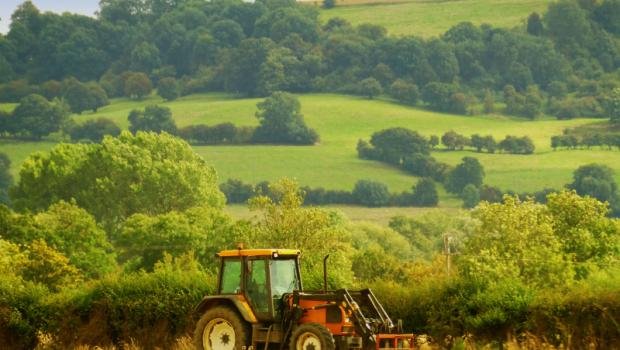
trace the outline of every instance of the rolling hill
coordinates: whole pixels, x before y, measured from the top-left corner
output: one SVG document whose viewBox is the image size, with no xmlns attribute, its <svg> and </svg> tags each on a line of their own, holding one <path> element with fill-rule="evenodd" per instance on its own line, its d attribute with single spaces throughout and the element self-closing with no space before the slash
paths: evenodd
<svg viewBox="0 0 620 350">
<path fill-rule="evenodd" d="M 559 188 L 571 181 L 572 173 L 578 166 L 594 162 L 606 163 L 620 173 L 620 151 L 602 149 L 553 151 L 550 146 L 549 137 L 562 133 L 565 128 L 601 122 L 595 119 L 580 119 L 559 121 L 554 119 L 544 119 L 533 121 L 499 115 L 483 116 L 462 116 L 438 113 L 397 104 L 387 100 L 368 100 L 360 97 L 326 94 L 307 94 L 299 97 L 307 124 L 318 131 L 321 137 L 320 145 L 312 146 L 233 145 L 227 146 L 194 146 L 196 151 L 215 166 L 222 182 L 231 177 L 253 184 L 267 179 L 273 181 L 285 176 L 297 179 L 301 185 L 350 190 L 358 179 L 372 179 L 387 184 L 391 191 L 409 190 L 418 180 L 406 173 L 378 162 L 357 159 L 356 146 L 358 139 L 368 139 L 373 132 L 390 127 L 406 127 L 417 131 L 426 136 L 439 135 L 451 130 L 467 135 L 476 133 L 493 135 L 497 140 L 509 135 L 532 137 L 537 151 L 532 155 L 488 154 L 465 151 L 449 152 L 440 148 L 432 154 L 441 161 L 456 165 L 464 155 L 478 158 L 485 167 L 486 183 L 508 190 L 533 192 L 545 188 Z M 155 97 L 142 101 L 117 100 L 97 112 L 73 116 L 77 122 L 100 117 L 110 118 L 124 128 L 128 126 L 127 116 L 130 110 L 152 103 L 169 106 L 179 127 L 202 123 L 211 125 L 224 122 L 231 122 L 237 125 L 257 125 L 257 120 L 254 116 L 256 105 L 262 99 L 235 99 L 231 96 L 222 94 L 191 95 L 168 104 Z M 16 176 L 20 165 L 30 152 L 49 149 L 54 145 L 52 141 L 36 142 L 1 141 L 0 151 L 9 154 L 13 162 L 12 171 Z M 441 192 L 442 206 L 458 206 L 458 200 Z"/>
<path fill-rule="evenodd" d="M 355 25 L 369 23 L 383 26 L 388 30 L 388 34 L 397 36 L 406 35 L 412 35 L 421 36 L 426 38 L 440 35 L 456 24 L 464 21 L 468 21 L 478 25 L 485 23 L 498 27 L 510 28 L 525 24 L 527 16 L 533 12 L 543 13 L 546 9 L 551 0 L 411 0 L 407 1 L 355 0 L 336 0 L 337 7 L 327 10 L 321 10 L 320 15 L 321 20 L 325 23 L 331 18 L 340 17 Z M 309 2 L 320 6 L 321 2 Z"/>
</svg>

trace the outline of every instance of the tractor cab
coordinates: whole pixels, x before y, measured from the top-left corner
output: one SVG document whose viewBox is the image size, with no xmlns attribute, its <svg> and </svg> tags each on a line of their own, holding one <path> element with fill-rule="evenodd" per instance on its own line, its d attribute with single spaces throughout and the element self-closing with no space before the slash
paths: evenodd
<svg viewBox="0 0 620 350">
<path fill-rule="evenodd" d="M 281 314 L 282 302 L 282 296 L 302 289 L 299 267 L 300 250 L 284 249 L 247 249 L 243 250 L 229 250 L 221 251 L 218 255 L 221 259 L 218 288 L 218 295 L 229 295 L 242 296 L 249 305 L 258 320 L 267 321 L 278 319 Z"/>
</svg>

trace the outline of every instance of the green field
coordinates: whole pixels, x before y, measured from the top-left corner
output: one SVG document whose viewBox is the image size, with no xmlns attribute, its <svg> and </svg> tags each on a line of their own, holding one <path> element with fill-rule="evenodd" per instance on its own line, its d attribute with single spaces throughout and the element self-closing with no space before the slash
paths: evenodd
<svg viewBox="0 0 620 350">
<path fill-rule="evenodd" d="M 485 23 L 500 27 L 511 28 L 517 26 L 524 25 L 528 15 L 533 12 L 543 13 L 546 9 L 551 0 L 412 0 L 404 2 L 395 2 L 378 0 L 369 4 L 360 4 L 355 0 L 338 1 L 335 8 L 327 10 L 321 10 L 320 16 L 323 23 L 327 22 L 330 18 L 339 17 L 344 19 L 355 25 L 370 23 L 384 26 L 390 35 L 413 35 L 425 37 L 437 36 L 443 33 L 456 24 L 466 21 L 479 25 Z"/>
<path fill-rule="evenodd" d="M 299 96 L 307 123 L 321 134 L 321 144 L 314 146 L 198 146 L 194 149 L 217 168 L 221 181 L 235 177 L 251 184 L 266 180 L 273 181 L 285 176 L 297 179 L 300 184 L 331 189 L 351 189 L 357 180 L 365 178 L 384 182 L 393 191 L 409 190 L 416 181 L 414 177 L 392 167 L 376 162 L 357 159 L 356 144 L 360 138 L 368 139 L 373 132 L 389 127 L 401 126 L 416 130 L 425 135 L 440 135 L 449 129 L 469 136 L 474 133 L 491 134 L 500 139 L 509 134 L 519 136 L 528 135 L 533 139 L 537 148 L 535 155 L 480 154 L 470 151 L 454 152 L 436 151 L 432 154 L 440 160 L 455 165 L 464 156 L 476 156 L 485 167 L 487 176 L 485 181 L 489 184 L 517 191 L 535 191 L 548 187 L 559 188 L 570 181 L 573 170 L 581 165 L 593 162 L 605 163 L 620 173 L 620 152 L 603 150 L 552 151 L 549 144 L 550 137 L 561 133 L 563 129 L 598 122 L 587 119 L 560 121 L 549 119 L 530 121 L 502 116 L 457 116 L 413 108 L 386 101 L 339 95 L 313 94 Z M 223 94 L 192 95 L 164 105 L 170 107 L 179 126 L 201 123 L 214 124 L 228 121 L 238 125 L 257 125 L 257 120 L 254 116 L 258 99 L 235 99 Z M 151 103 L 162 103 L 158 98 L 139 102 L 119 100 L 95 113 L 73 116 L 77 121 L 107 116 L 126 128 L 129 110 Z M 13 173 L 17 175 L 18 167 L 30 152 L 49 149 L 54 143 L 1 141 L 0 152 L 8 153 L 13 161 Z M 458 201 L 442 192 L 442 200 L 449 206 L 458 205 Z"/>
</svg>

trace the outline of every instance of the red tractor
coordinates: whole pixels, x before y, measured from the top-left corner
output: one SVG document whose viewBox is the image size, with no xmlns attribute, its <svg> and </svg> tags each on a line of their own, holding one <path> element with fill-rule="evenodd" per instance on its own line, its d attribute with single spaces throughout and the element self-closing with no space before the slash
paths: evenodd
<svg viewBox="0 0 620 350">
<path fill-rule="evenodd" d="M 239 249 L 222 251 L 218 255 L 221 261 L 218 283 L 217 295 L 205 297 L 196 309 L 201 316 L 195 328 L 194 341 L 196 348 L 202 350 L 337 350 L 360 349 L 368 350 L 391 349 L 414 349 L 414 334 L 402 334 L 401 327 L 394 324 L 370 289 L 351 291 L 344 289 L 327 291 L 326 283 L 324 291 L 307 291 L 303 289 L 299 266 L 300 250 L 282 249 Z M 324 261 L 324 275 L 326 280 L 326 257 Z"/>
</svg>

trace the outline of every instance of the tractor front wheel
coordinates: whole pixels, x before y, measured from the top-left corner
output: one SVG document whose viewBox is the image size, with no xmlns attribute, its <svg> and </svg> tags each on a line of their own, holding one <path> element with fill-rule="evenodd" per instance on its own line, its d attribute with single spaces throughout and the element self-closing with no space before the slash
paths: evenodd
<svg viewBox="0 0 620 350">
<path fill-rule="evenodd" d="M 194 333 L 194 344 L 196 349 L 201 350 L 239 350 L 244 346 L 248 345 L 249 328 L 246 322 L 239 317 L 238 313 L 227 307 L 221 306 L 217 306 L 206 311 L 197 323 Z"/>
<path fill-rule="evenodd" d="M 335 350 L 335 343 L 332 333 L 324 326 L 317 323 L 305 323 L 307 324 L 302 324 L 295 328 L 291 336 L 289 350 Z"/>
</svg>

